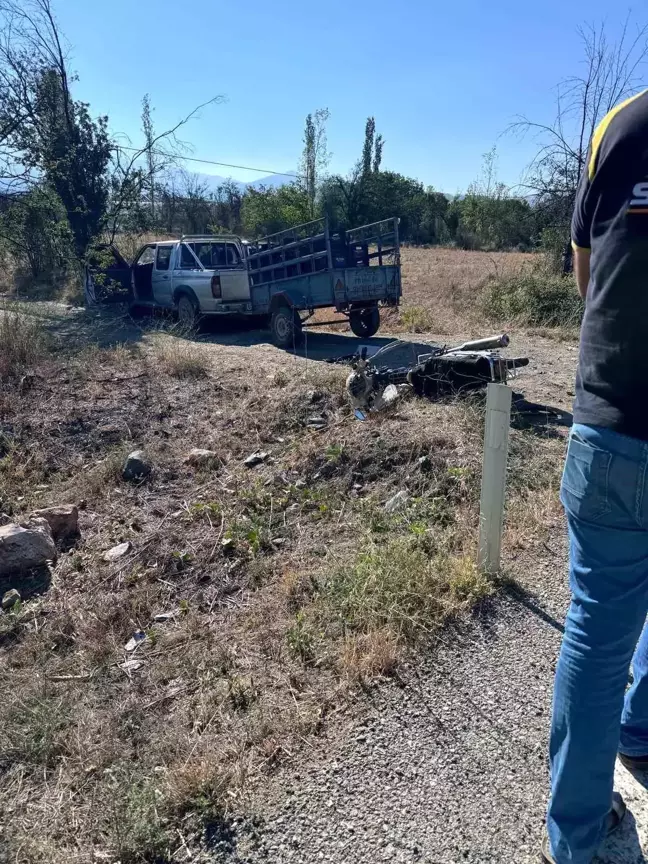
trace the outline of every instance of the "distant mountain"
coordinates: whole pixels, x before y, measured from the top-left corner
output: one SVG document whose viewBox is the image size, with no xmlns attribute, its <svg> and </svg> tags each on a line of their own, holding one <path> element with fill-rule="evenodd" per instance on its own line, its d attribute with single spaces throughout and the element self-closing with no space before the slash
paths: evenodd
<svg viewBox="0 0 648 864">
<path fill-rule="evenodd" d="M 236 181 L 236 185 L 243 191 L 248 188 L 258 189 L 262 187 L 269 188 L 278 188 L 292 182 L 292 178 L 282 175 L 270 175 L 247 183 Z M 219 186 L 225 182 L 227 178 L 217 175 L 213 175 L 202 173 L 193 173 L 192 176 L 207 187 L 209 192 L 216 192 Z"/>
</svg>

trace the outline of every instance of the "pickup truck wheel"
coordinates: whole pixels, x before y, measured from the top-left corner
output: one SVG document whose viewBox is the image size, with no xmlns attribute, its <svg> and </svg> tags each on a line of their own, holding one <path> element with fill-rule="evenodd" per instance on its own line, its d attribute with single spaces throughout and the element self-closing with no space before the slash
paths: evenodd
<svg viewBox="0 0 648 864">
<path fill-rule="evenodd" d="M 178 320 L 181 325 L 189 329 L 193 329 L 197 327 L 199 323 L 199 309 L 195 300 L 187 294 L 181 294 L 177 302 L 177 308 Z"/>
<path fill-rule="evenodd" d="M 350 325 L 352 331 L 357 337 L 364 338 L 369 338 L 373 336 L 378 332 L 380 325 L 380 312 L 378 306 L 371 306 L 373 307 L 351 310 L 349 317 Z"/>
<path fill-rule="evenodd" d="M 303 334 L 302 329 L 302 323 L 298 313 L 286 306 L 281 306 L 272 313 L 270 325 L 274 343 L 281 348 L 291 348 L 301 343 Z"/>
</svg>

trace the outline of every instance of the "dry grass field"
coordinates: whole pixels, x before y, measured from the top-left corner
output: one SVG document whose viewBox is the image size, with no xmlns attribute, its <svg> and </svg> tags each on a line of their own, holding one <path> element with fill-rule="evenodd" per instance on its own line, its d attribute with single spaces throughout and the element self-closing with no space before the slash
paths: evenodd
<svg viewBox="0 0 648 864">
<path fill-rule="evenodd" d="M 404 247 L 402 253 L 403 300 L 398 321 L 393 328 L 395 333 L 401 328 L 410 332 L 422 332 L 451 335 L 465 331 L 466 325 L 471 329 L 476 325 L 483 327 L 483 317 L 478 296 L 490 282 L 503 276 L 515 275 L 533 266 L 538 256 L 529 253 L 468 251 L 439 247 L 424 248 L 416 247 Z"/>
</svg>

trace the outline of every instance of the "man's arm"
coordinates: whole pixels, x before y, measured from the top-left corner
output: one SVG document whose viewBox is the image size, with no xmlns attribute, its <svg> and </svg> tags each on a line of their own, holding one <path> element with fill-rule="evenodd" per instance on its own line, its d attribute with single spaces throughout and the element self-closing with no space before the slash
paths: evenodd
<svg viewBox="0 0 648 864">
<path fill-rule="evenodd" d="M 574 271 L 578 290 L 582 299 L 586 299 L 587 292 L 590 279 L 590 266 L 591 250 L 587 248 L 583 248 L 574 246 Z"/>
<path fill-rule="evenodd" d="M 574 252 L 574 269 L 579 295 L 585 300 L 590 279 L 591 237 L 592 213 L 592 204 L 590 198 L 591 182 L 593 175 L 591 161 L 592 146 L 590 146 L 587 160 L 583 168 L 577 191 L 571 229 L 572 245 Z"/>
</svg>

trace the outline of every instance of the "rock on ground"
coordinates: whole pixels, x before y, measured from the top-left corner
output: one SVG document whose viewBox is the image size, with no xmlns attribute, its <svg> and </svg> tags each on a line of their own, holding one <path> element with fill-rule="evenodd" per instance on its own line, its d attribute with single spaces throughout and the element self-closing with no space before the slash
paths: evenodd
<svg viewBox="0 0 648 864">
<path fill-rule="evenodd" d="M 215 463 L 218 458 L 218 454 L 214 451 L 208 449 L 194 448 L 187 455 L 184 460 L 185 463 L 193 467 L 205 467 Z"/>
<path fill-rule="evenodd" d="M 102 557 L 105 562 L 113 562 L 123 557 L 132 549 L 132 545 L 130 541 L 126 541 L 104 552 Z"/>
<path fill-rule="evenodd" d="M 39 518 L 43 518 L 49 524 L 53 537 L 55 541 L 65 540 L 78 536 L 79 531 L 78 524 L 78 508 L 73 505 L 60 505 L 37 510 L 33 512 L 32 517 Z"/>
<path fill-rule="evenodd" d="M 2 599 L 1 605 L 3 610 L 9 610 L 18 603 L 20 603 L 22 598 L 19 592 L 15 589 L 10 589 L 3 594 Z"/>
<path fill-rule="evenodd" d="M 129 454 L 123 466 L 122 476 L 127 480 L 134 480 L 143 479 L 151 473 L 152 467 L 145 453 L 139 449 Z"/>
<path fill-rule="evenodd" d="M 35 568 L 41 567 L 49 561 L 56 559 L 56 549 L 48 523 L 43 519 L 36 519 L 28 529 L 13 523 L 0 527 L 0 576 L 20 573 Z"/>
</svg>

